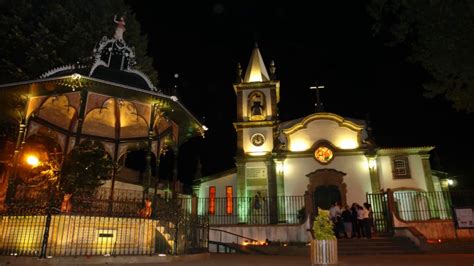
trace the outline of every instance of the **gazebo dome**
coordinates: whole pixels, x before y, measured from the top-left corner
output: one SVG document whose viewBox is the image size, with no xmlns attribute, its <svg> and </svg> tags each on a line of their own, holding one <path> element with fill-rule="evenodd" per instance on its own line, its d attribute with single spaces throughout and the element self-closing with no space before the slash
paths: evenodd
<svg viewBox="0 0 474 266">
<path fill-rule="evenodd" d="M 146 90 L 157 91 L 157 89 L 146 74 L 134 68 L 136 64 L 135 53 L 134 48 L 127 45 L 123 39 L 108 38 L 105 35 L 98 43 L 93 50 L 94 63 L 90 66 L 80 65 L 67 65 L 52 69 L 40 76 L 42 79 L 46 78 L 63 76 L 77 74 L 132 87 Z"/>
</svg>

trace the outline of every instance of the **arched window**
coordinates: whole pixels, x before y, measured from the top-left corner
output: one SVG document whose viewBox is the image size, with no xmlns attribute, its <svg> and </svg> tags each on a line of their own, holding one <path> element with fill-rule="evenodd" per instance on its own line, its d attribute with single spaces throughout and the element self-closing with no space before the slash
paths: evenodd
<svg viewBox="0 0 474 266">
<path fill-rule="evenodd" d="M 266 115 L 265 104 L 265 95 L 260 91 L 254 91 L 249 95 L 248 100 L 248 114 L 249 120 L 254 121 L 266 120 L 265 119 Z"/>
</svg>

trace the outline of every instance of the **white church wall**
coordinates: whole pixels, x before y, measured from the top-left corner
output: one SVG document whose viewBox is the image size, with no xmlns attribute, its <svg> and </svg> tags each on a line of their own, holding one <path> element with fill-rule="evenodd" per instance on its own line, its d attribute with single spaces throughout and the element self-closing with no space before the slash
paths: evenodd
<svg viewBox="0 0 474 266">
<path fill-rule="evenodd" d="M 319 140 L 324 139 L 330 142 L 337 147 L 341 149 L 353 149 L 359 147 L 358 132 L 349 128 L 340 126 L 338 122 L 331 120 L 314 120 L 307 124 L 306 128 L 303 128 L 289 135 L 289 149 L 292 151 L 304 151 L 309 149 L 313 144 Z"/>
<path fill-rule="evenodd" d="M 419 155 L 408 155 L 408 160 L 411 178 L 395 179 L 393 178 L 391 156 L 378 156 L 378 169 L 380 180 L 380 184 L 381 188 L 386 189 L 407 188 L 411 188 L 425 190 L 427 189 L 426 185 L 425 176 L 423 168 L 421 156 Z"/>
<path fill-rule="evenodd" d="M 284 163 L 284 169 L 285 195 L 304 195 L 305 192 L 309 183 L 309 179 L 306 175 L 319 169 L 334 169 L 346 173 L 344 177 L 344 182 L 347 186 L 347 193 L 346 197 L 348 205 L 354 202 L 362 203 L 366 201 L 366 193 L 371 191 L 371 185 L 369 171 L 366 157 L 363 155 L 354 155 L 352 156 L 336 156 L 328 165 L 322 165 L 315 161 L 314 157 L 298 158 L 287 158 Z"/>
<path fill-rule="evenodd" d="M 199 198 L 208 198 L 209 196 L 209 187 L 214 186 L 216 189 L 216 198 L 221 198 L 226 197 L 226 187 L 228 186 L 232 186 L 233 188 L 233 197 L 237 197 L 237 174 L 235 173 L 230 173 L 232 174 L 224 175 L 221 177 L 204 182 L 201 183 L 199 194 Z"/>
</svg>

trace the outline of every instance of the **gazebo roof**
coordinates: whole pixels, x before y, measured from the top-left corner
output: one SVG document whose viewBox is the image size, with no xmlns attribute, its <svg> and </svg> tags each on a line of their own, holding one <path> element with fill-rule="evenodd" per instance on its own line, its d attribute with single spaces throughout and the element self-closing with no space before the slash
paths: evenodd
<svg viewBox="0 0 474 266">
<path fill-rule="evenodd" d="M 179 100 L 176 96 L 171 96 L 158 92 L 126 85 L 98 78 L 85 76 L 81 76 L 82 71 L 77 71 L 70 75 L 52 77 L 34 80 L 6 84 L 0 85 L 0 90 L 9 90 L 32 97 L 39 96 L 55 96 L 73 92 L 79 92 L 84 89 L 88 91 L 106 95 L 112 97 L 149 104 L 156 104 L 161 112 L 168 118 L 176 123 L 179 127 L 179 144 L 181 144 L 190 138 L 196 136 L 203 135 L 205 128 L 201 123 Z"/>
</svg>

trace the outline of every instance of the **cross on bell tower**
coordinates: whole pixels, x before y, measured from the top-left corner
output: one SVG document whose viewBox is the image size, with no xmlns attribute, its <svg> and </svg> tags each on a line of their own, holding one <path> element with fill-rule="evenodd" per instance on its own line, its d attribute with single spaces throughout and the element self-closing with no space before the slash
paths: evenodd
<svg viewBox="0 0 474 266">
<path fill-rule="evenodd" d="M 317 81 L 315 84 L 315 86 L 311 86 L 310 89 L 315 90 L 316 90 L 316 101 L 315 106 L 316 112 L 323 112 L 324 110 L 323 104 L 320 98 L 320 95 L 319 90 L 325 87 L 323 86 L 325 85 L 318 85 Z"/>
</svg>

